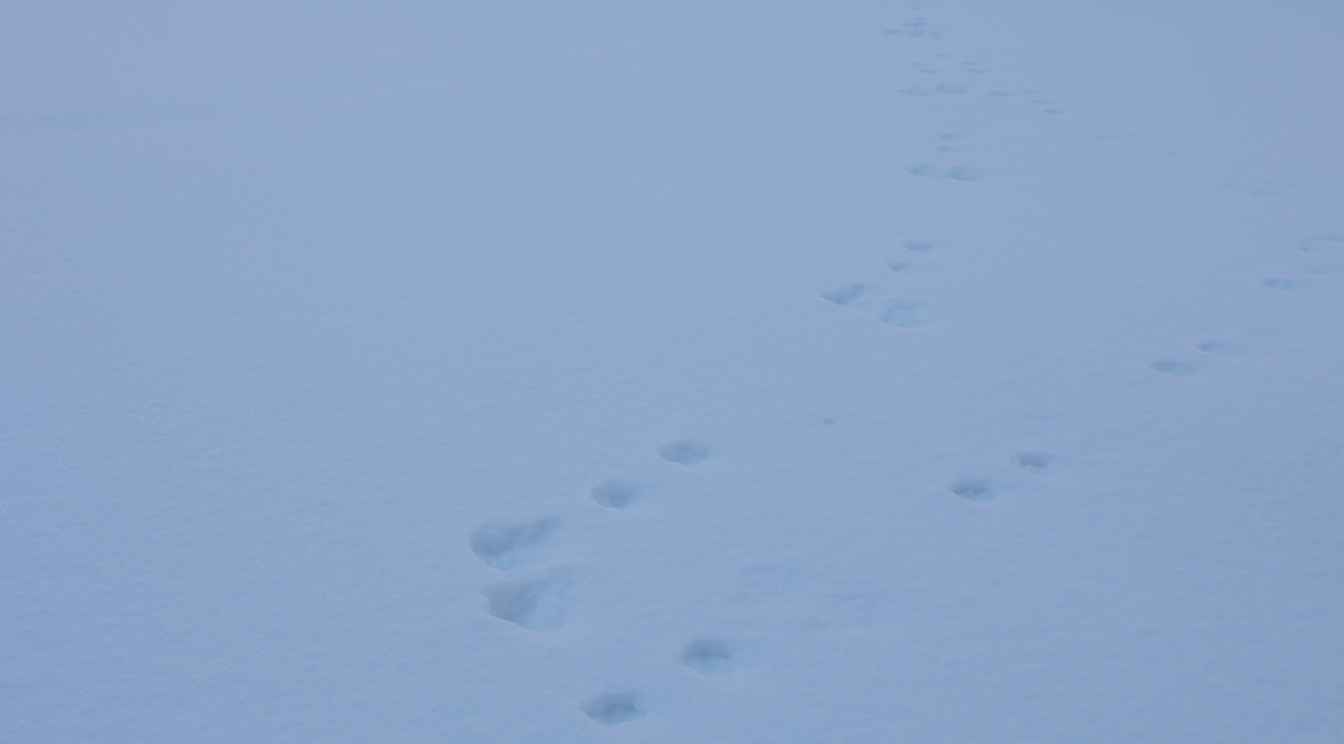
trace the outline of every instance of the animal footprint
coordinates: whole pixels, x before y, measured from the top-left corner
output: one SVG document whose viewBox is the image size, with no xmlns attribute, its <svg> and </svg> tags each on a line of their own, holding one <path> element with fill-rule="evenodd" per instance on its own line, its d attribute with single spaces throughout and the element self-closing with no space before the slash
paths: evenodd
<svg viewBox="0 0 1344 744">
<path fill-rule="evenodd" d="M 941 34 L 931 28 L 927 19 L 923 17 L 913 17 L 896 26 L 889 26 L 882 29 L 883 35 L 891 37 L 916 38 L 929 38 L 936 39 L 941 38 Z"/>
<path fill-rule="evenodd" d="M 1192 362 L 1180 359 L 1168 358 L 1164 358 L 1151 363 L 1151 368 L 1156 371 L 1165 374 L 1176 376 L 1188 376 L 1193 374 L 1198 371 L 1198 365 Z"/>
<path fill-rule="evenodd" d="M 657 450 L 660 457 L 666 461 L 685 466 L 692 466 L 702 463 L 710 457 L 712 452 L 708 445 L 697 440 L 683 439 L 664 444 Z"/>
<path fill-rule="evenodd" d="M 1055 457 L 1049 453 L 1042 451 L 1024 451 L 1017 453 L 1014 458 L 1015 463 L 1020 467 L 1027 470 L 1035 472 L 1043 472 L 1049 469 L 1055 463 Z"/>
<path fill-rule="evenodd" d="M 867 285 L 856 283 L 851 283 L 832 288 L 821 293 L 821 297 L 827 301 L 840 306 L 849 306 L 855 304 L 864 297 L 868 290 Z"/>
<path fill-rule="evenodd" d="M 935 242 L 927 240 L 906 240 L 901 243 L 902 250 L 911 256 L 907 258 L 903 257 L 899 258 L 894 257 L 887 260 L 887 266 L 891 271 L 899 273 L 904 272 L 916 267 L 917 263 L 916 258 L 932 254 L 938 247 Z"/>
<path fill-rule="evenodd" d="M 1290 291 L 1304 288 L 1307 284 L 1305 280 L 1290 277 L 1276 276 L 1267 277 L 1262 280 L 1262 286 L 1269 289 Z"/>
<path fill-rule="evenodd" d="M 902 328 L 914 328 L 924 325 L 926 321 L 926 313 L 922 304 L 903 300 L 892 300 L 885 305 L 880 315 L 880 319 L 885 323 Z"/>
<path fill-rule="evenodd" d="M 931 163 L 923 162 L 909 166 L 907 170 L 911 175 L 963 182 L 973 182 L 982 180 L 983 172 L 978 168 L 965 164 L 958 164 L 945 167 L 941 167 Z"/>
<path fill-rule="evenodd" d="M 729 671 L 733 668 L 737 651 L 733 644 L 717 639 L 698 639 L 687 644 L 682 651 L 681 660 L 684 665 L 696 672 L 707 675 L 721 674 Z"/>
<path fill-rule="evenodd" d="M 631 691 L 617 691 L 602 694 L 593 698 L 583 705 L 583 711 L 588 718 L 604 725 L 615 725 L 625 723 L 642 717 L 645 713 L 641 697 L 638 693 Z"/>
<path fill-rule="evenodd" d="M 912 175 L 928 177 L 940 177 L 940 171 L 938 167 L 930 163 L 923 162 L 910 165 L 906 170 Z"/>
<path fill-rule="evenodd" d="M 949 488 L 952 493 L 966 500 L 979 502 L 991 500 L 994 496 L 994 489 L 992 483 L 986 479 L 974 477 L 966 477 L 953 482 Z"/>
<path fill-rule="evenodd" d="M 619 480 L 609 480 L 596 485 L 591 491 L 591 497 L 598 504 L 609 509 L 620 510 L 633 506 L 640 498 L 644 489 L 640 484 L 629 481 Z"/>
<path fill-rule="evenodd" d="M 530 630 L 554 630 L 563 626 L 567 620 L 572 599 L 573 582 L 568 576 L 553 575 L 545 577 L 522 580 L 494 585 L 485 590 L 488 611 L 492 616 Z"/>
<path fill-rule="evenodd" d="M 1195 344 L 1195 348 L 1203 354 L 1224 356 L 1241 354 L 1245 352 L 1245 348 L 1241 344 L 1217 338 L 1203 340 Z"/>
<path fill-rule="evenodd" d="M 507 570 L 515 567 L 523 562 L 548 539 L 558 526 L 559 520 L 553 517 L 513 522 L 490 522 L 479 527 L 471 534 L 469 542 L 471 550 L 484 562 L 497 568 Z"/>
<path fill-rule="evenodd" d="M 943 178 L 951 180 L 965 182 L 972 182 L 981 180 L 983 176 L 981 170 L 971 165 L 960 164 L 951 166 L 943 170 Z"/>
</svg>

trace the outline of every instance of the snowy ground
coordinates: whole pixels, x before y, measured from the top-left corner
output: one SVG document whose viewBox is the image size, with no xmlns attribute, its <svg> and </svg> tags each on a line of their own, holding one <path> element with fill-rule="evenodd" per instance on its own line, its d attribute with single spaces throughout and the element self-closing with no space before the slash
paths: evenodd
<svg viewBox="0 0 1344 744">
<path fill-rule="evenodd" d="M 1344 742 L 1344 331 L 1344 6 L 1325 0 L 797 2 L 306 2 L 27 4 L 0 24 L 0 682 L 0 741 L 18 744 L 312 742 L 1121 743 Z"/>
</svg>

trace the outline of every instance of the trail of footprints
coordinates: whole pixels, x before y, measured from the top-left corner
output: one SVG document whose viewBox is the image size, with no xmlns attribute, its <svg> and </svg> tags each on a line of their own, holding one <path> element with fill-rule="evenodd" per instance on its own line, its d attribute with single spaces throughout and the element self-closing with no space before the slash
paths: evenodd
<svg viewBox="0 0 1344 744">
<path fill-rule="evenodd" d="M 1319 279 L 1344 272 L 1344 233 L 1319 233 L 1302 239 L 1296 244 L 1297 266 L 1295 271 L 1263 276 L 1260 281 L 1261 288 L 1273 292 L 1291 292 L 1310 288 Z M 1155 372 L 1172 377 L 1190 377 L 1205 369 L 1212 357 L 1237 355 L 1242 350 L 1236 343 L 1217 338 L 1209 338 L 1194 344 L 1193 352 L 1165 356 L 1152 361 L 1149 366 Z"/>
<path fill-rule="evenodd" d="M 562 567 L 541 568 L 532 575 L 492 583 L 482 590 L 487 614 L 529 632 L 557 631 L 568 623 L 578 579 Z M 469 549 L 481 562 L 506 574 L 541 563 L 548 545 L 557 538 L 563 524 L 558 516 L 550 515 L 526 519 L 487 521 L 471 532 L 467 541 Z M 735 643 L 718 637 L 694 637 L 678 651 L 669 652 L 669 659 L 677 659 L 685 669 L 704 676 L 719 675 L 733 670 L 739 653 Z M 603 726 L 617 726 L 646 716 L 649 704 L 638 689 L 611 689 L 592 696 L 578 706 L 584 716 Z M 639 481 L 616 478 L 598 482 L 587 493 L 594 505 L 606 510 L 619 511 L 635 507 L 646 495 L 646 486 Z M 680 467 L 695 467 L 712 458 L 714 451 L 707 443 L 696 439 L 677 439 L 657 447 L 657 455 L 665 464 Z"/>
<path fill-rule="evenodd" d="M 969 502 L 988 502 L 993 500 L 1006 490 L 1005 481 L 982 473 L 974 473 L 957 478 L 948 485 L 948 491 L 956 497 Z M 1017 472 L 1036 477 L 1043 476 L 1056 467 L 1060 459 L 1051 452 L 1043 450 L 1021 450 L 1012 456 L 1010 464 Z"/>
<path fill-rule="evenodd" d="M 940 48 L 949 31 L 922 13 L 926 3 L 915 0 L 906 4 L 913 11 L 900 21 L 882 26 L 883 37 L 916 55 L 910 63 L 917 79 L 896 91 L 902 96 L 955 99 L 977 93 L 991 69 L 982 58 L 966 57 L 955 65 L 949 52 Z M 1267 292 L 1290 293 L 1310 289 L 1325 278 L 1344 273 L 1344 232 L 1323 232 L 1303 237 L 1296 245 L 1295 258 L 1285 270 L 1261 276 L 1258 284 Z M 874 310 L 882 321 L 903 328 L 918 328 L 929 320 L 924 305 L 898 293 L 894 297 L 883 292 L 881 282 L 842 284 L 821 292 L 823 300 L 847 308 Z M 950 125 L 936 136 L 930 157 L 909 164 L 906 169 L 910 176 L 970 184 L 985 179 L 986 170 L 962 158 L 972 139 L 965 128 Z M 1234 356 L 1241 350 L 1237 344 L 1218 338 L 1200 340 L 1187 350 L 1149 361 L 1149 369 L 1156 374 L 1176 378 L 1196 376 L 1218 357 Z M 999 84 L 990 87 L 981 94 L 986 98 L 1022 101 L 1048 117 L 1065 113 L 1053 99 L 1028 86 Z M 918 264 L 908 259 L 893 259 L 888 264 L 894 272 L 906 271 Z M 983 498 L 983 492 L 972 485 L 958 490 L 971 494 L 966 498 Z M 906 242 L 906 249 L 917 253 L 922 245 L 931 250 L 934 244 Z M 984 129 L 988 121 L 971 117 L 978 129 Z"/>
<path fill-rule="evenodd" d="M 923 3 L 909 3 L 912 13 L 899 22 L 882 27 L 882 33 L 897 52 L 907 52 L 913 56 L 907 61 L 916 74 L 915 80 L 896 90 L 903 97 L 935 99 L 934 104 L 975 123 L 975 129 L 983 129 L 993 122 L 984 118 L 987 101 L 1000 101 L 993 109 L 1003 114 L 1019 116 L 1023 108 L 1003 109 L 1005 103 L 1026 104 L 1027 110 L 1053 117 L 1065 113 L 1059 105 L 1033 88 L 1014 85 L 990 85 L 988 81 L 992 69 L 982 54 L 965 56 L 958 60 L 942 46 L 948 30 L 933 22 L 922 12 Z M 969 132 L 959 127 L 945 130 L 938 134 L 930 156 L 908 164 L 905 170 L 910 176 L 956 183 L 974 183 L 985 179 L 988 171 L 964 158 L 971 145 Z"/>
<path fill-rule="evenodd" d="M 901 329 L 918 329 L 929 322 L 928 304 L 907 292 L 901 278 L 913 272 L 937 270 L 931 259 L 944 245 L 925 239 L 904 240 L 887 260 L 881 278 L 837 284 L 819 291 L 820 300 L 839 309 L 869 314 L 880 322 Z M 552 567 L 492 584 L 483 589 L 487 614 L 532 633 L 559 629 L 568 622 L 578 579 L 563 568 Z M 547 548 L 563 530 L 561 518 L 549 515 L 528 519 L 486 522 L 469 534 L 468 545 L 474 556 L 493 569 L 510 574 L 542 564 Z M 947 495 L 968 503 L 986 505 L 1012 489 L 1017 479 L 1046 477 L 1060 465 L 1060 458 L 1050 451 L 1034 449 L 1015 452 L 997 469 L 1002 478 L 985 472 L 966 473 L 946 484 Z M 1311 286 L 1314 279 L 1344 272 L 1344 233 L 1325 233 L 1306 237 L 1297 246 L 1301 261 L 1295 271 L 1261 277 L 1261 287 L 1271 291 L 1297 291 Z M 899 90 L 900 95 L 961 97 L 970 94 L 989 69 L 978 59 L 964 59 L 952 77 L 939 78 L 949 69 L 945 52 L 914 62 L 915 71 L 932 82 L 917 82 Z M 938 134 L 933 157 L 907 166 L 910 176 L 965 183 L 983 180 L 983 169 L 953 157 L 965 150 L 965 134 L 950 129 Z M 615 727 L 649 715 L 649 703 L 638 689 L 614 688 L 594 694 L 578 704 L 579 712 L 596 724 Z M 708 676 L 730 673 L 738 663 L 739 646 L 719 637 L 694 637 L 668 655 L 691 673 Z M 1214 357 L 1237 353 L 1237 344 L 1212 337 L 1193 344 L 1188 351 L 1153 360 L 1149 366 L 1154 373 L 1174 377 L 1194 376 Z M 595 483 L 587 496 L 600 509 L 617 512 L 635 507 L 649 494 L 641 481 L 615 478 Z M 947 31 L 919 13 L 882 28 L 882 34 L 895 42 L 935 45 L 946 37 Z M 666 442 L 656 452 L 665 464 L 693 468 L 714 457 L 712 449 L 701 440 L 683 439 Z M 1055 103 L 1031 89 L 1000 86 L 984 92 L 989 97 L 1022 99 L 1048 116 L 1063 113 Z"/>
<path fill-rule="evenodd" d="M 917 79 L 897 91 L 902 96 L 946 98 L 950 102 L 964 99 L 978 112 L 984 108 L 982 99 L 1020 100 L 1046 114 L 1062 113 L 1054 102 L 1028 87 L 998 86 L 984 90 L 984 81 L 992 69 L 980 53 L 957 58 L 942 46 L 950 31 L 924 13 L 925 2 L 907 2 L 910 12 L 898 21 L 882 26 L 882 36 L 914 56 L 909 60 Z M 931 314 L 927 300 L 919 296 L 906 277 L 922 272 L 937 271 L 932 255 L 945 246 L 923 238 L 903 241 L 886 263 L 887 271 L 879 278 L 841 283 L 821 289 L 819 297 L 831 305 L 872 314 L 882 323 L 900 329 L 917 329 L 930 324 Z M 972 133 L 987 124 L 977 116 L 964 117 L 977 122 L 972 128 L 949 123 L 937 134 L 930 157 L 908 164 L 905 172 L 914 177 L 969 184 L 985 179 L 988 171 L 963 157 L 971 147 Z"/>
<path fill-rule="evenodd" d="M 1326 277 L 1344 272 L 1344 233 L 1321 233 L 1304 238 L 1298 242 L 1296 252 L 1301 260 L 1294 271 L 1265 276 L 1261 280 L 1261 285 L 1268 290 L 1289 291 L 1304 289 L 1313 285 L 1315 279 Z"/>
<path fill-rule="evenodd" d="M 927 324 L 929 317 L 927 304 L 907 291 L 886 289 L 883 279 L 864 282 L 846 282 L 823 290 L 819 293 L 821 299 L 835 306 L 874 313 L 877 319 L 885 324 L 904 329 L 918 328 Z M 893 281 L 900 286 L 902 277 L 917 271 L 936 271 L 930 258 L 940 245 L 928 240 L 907 240 L 900 244 L 900 250 L 886 261 L 886 275 L 897 275 Z"/>
</svg>

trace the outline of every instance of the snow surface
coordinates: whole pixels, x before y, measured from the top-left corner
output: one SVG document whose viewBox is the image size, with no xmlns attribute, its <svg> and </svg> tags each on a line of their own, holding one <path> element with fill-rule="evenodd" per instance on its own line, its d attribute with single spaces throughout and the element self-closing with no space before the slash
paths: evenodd
<svg viewBox="0 0 1344 744">
<path fill-rule="evenodd" d="M 638 2 L 628 1 L 11 3 L 0 36 L 0 743 L 314 742 L 981 743 L 1344 742 L 1344 5 L 1330 0 L 1042 0 Z"/>
</svg>

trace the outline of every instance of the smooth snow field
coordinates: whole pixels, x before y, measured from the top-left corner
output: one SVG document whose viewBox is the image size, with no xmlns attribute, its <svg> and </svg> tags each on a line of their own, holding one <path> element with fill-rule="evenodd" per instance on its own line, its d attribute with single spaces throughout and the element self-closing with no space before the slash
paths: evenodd
<svg viewBox="0 0 1344 744">
<path fill-rule="evenodd" d="M 126 2 L 11 2 L 0 15 L 0 744 L 577 744 L 1340 744 L 1344 738 L 1344 4 L 1333 0 L 432 0 Z"/>
</svg>

